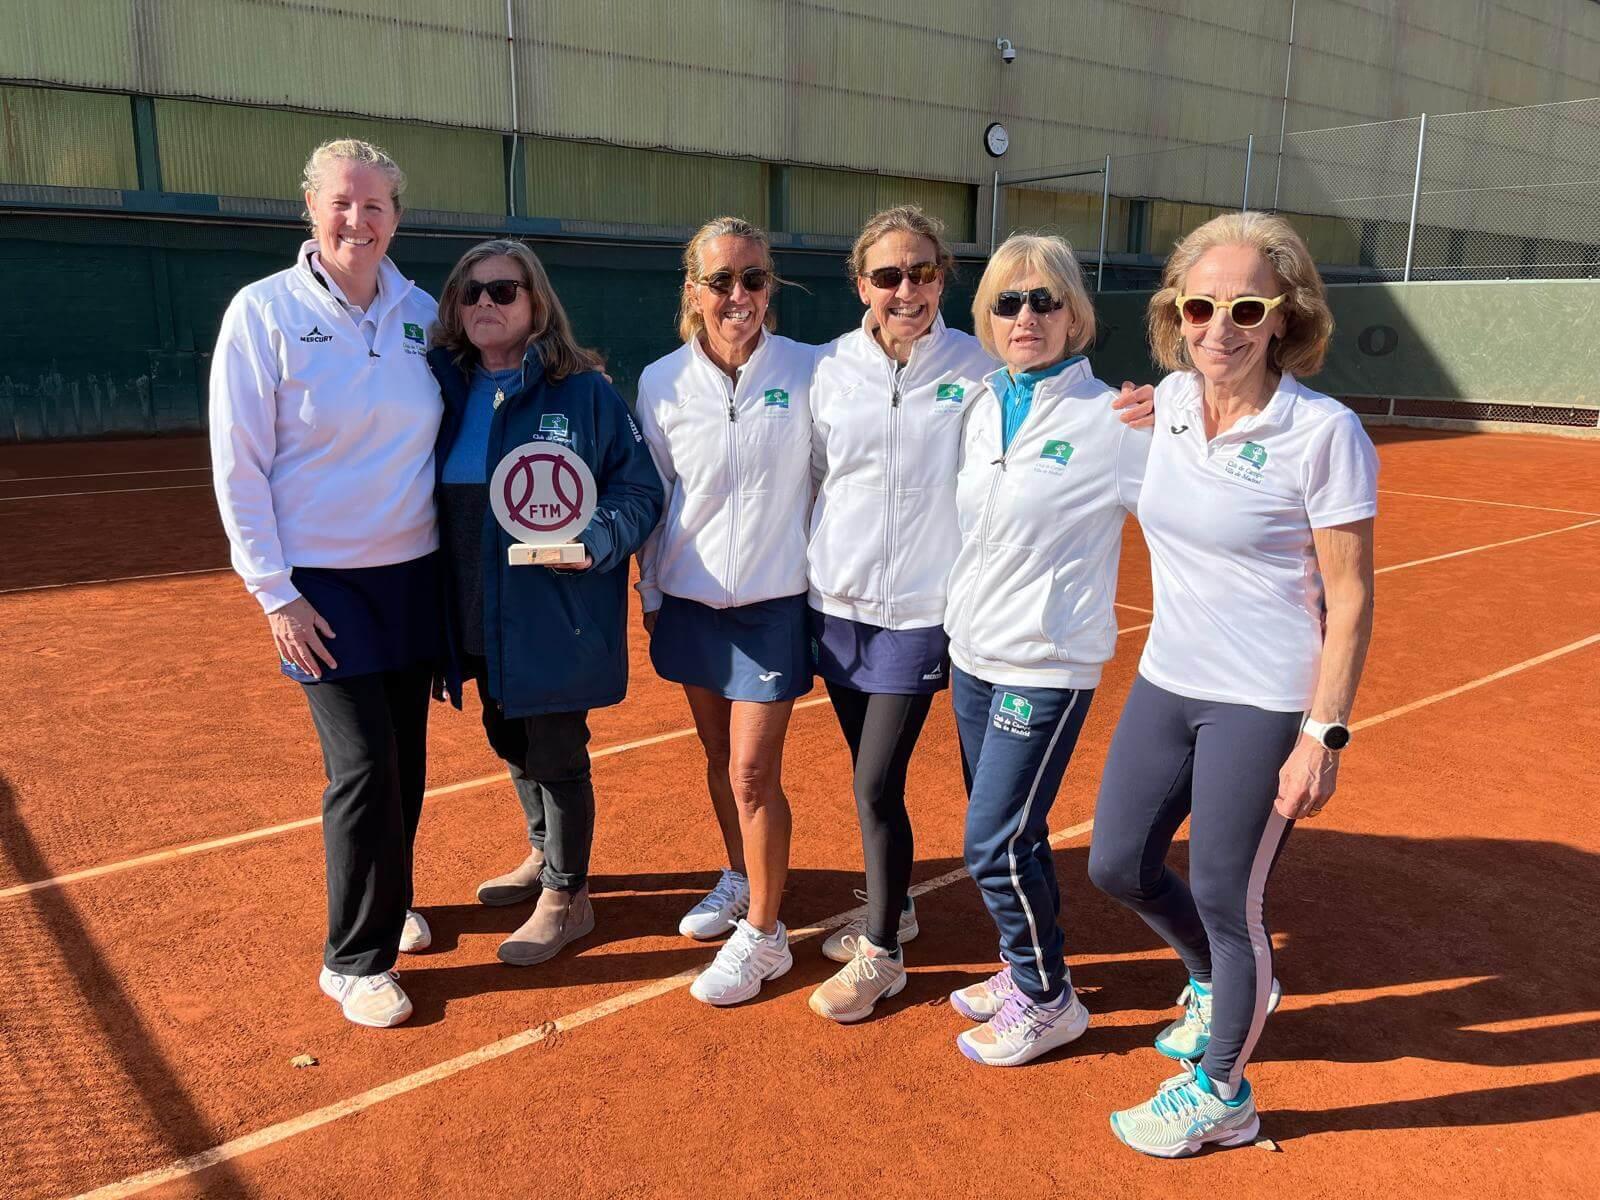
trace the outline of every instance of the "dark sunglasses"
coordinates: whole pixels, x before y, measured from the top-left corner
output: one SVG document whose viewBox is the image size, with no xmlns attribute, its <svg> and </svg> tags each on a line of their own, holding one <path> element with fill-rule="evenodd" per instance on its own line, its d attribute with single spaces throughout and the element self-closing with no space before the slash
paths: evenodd
<svg viewBox="0 0 1600 1200">
<path fill-rule="evenodd" d="M 700 279 L 699 282 L 718 295 L 726 296 L 732 293 L 736 280 L 741 283 L 746 291 L 753 293 L 766 290 L 771 280 L 771 272 L 762 267 L 751 267 L 737 274 L 729 270 L 720 270 Z"/>
<path fill-rule="evenodd" d="M 1179 295 L 1174 301 L 1185 323 L 1195 326 L 1209 325 L 1219 308 L 1228 310 L 1233 324 L 1242 329 L 1250 329 L 1261 325 L 1270 313 L 1286 299 L 1286 294 L 1273 298 L 1242 296 L 1227 302 L 1219 302 L 1207 295 Z"/>
<path fill-rule="evenodd" d="M 521 281 L 509 279 L 500 279 L 484 282 L 470 279 L 465 285 L 463 295 L 463 303 L 467 306 L 476 306 L 486 291 L 492 302 L 498 306 L 507 306 L 515 302 L 518 289 L 527 289 L 527 285 Z"/>
<path fill-rule="evenodd" d="M 873 287 L 883 290 L 896 290 L 904 279 L 909 279 L 913 285 L 922 286 L 933 282 L 940 277 L 940 266 L 933 262 L 921 262 L 904 269 L 894 266 L 887 266 L 863 273 Z"/>
<path fill-rule="evenodd" d="M 995 298 L 991 311 L 1002 318 L 1014 318 L 1019 314 L 1025 304 L 1036 314 L 1043 316 L 1063 308 L 1065 302 L 1054 297 L 1047 288 L 1035 288 L 1025 293 L 1014 290 L 1000 292 Z"/>
</svg>

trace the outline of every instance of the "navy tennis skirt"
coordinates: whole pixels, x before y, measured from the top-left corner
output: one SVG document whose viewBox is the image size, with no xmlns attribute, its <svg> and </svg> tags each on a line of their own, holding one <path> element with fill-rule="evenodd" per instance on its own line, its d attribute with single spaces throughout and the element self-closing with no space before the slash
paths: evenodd
<svg viewBox="0 0 1600 1200">
<path fill-rule="evenodd" d="M 867 693 L 913 695 L 936 693 L 949 685 L 948 636 L 942 626 L 897 630 L 889 629 L 810 609 L 812 663 L 815 673 L 827 682 Z"/>
<path fill-rule="evenodd" d="M 722 610 L 665 594 L 650 644 L 651 660 L 659 676 L 670 681 L 704 688 L 731 700 L 761 702 L 792 701 L 811 689 L 811 673 L 807 658 L 806 593 Z"/>
</svg>

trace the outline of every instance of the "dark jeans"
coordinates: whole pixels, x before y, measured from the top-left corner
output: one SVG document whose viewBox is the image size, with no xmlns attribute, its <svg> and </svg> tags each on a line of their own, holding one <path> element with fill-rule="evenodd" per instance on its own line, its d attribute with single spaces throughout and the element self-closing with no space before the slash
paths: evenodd
<svg viewBox="0 0 1600 1200">
<path fill-rule="evenodd" d="M 508 719 L 487 690 L 487 662 L 469 656 L 465 666 L 475 676 L 482 706 L 482 719 L 491 748 L 505 761 L 525 817 L 529 842 L 546 854 L 540 883 L 546 888 L 573 893 L 587 883 L 595 820 L 595 805 L 587 745 L 590 737 L 586 710 Z"/>
<path fill-rule="evenodd" d="M 406 912 L 412 903 L 412 857 L 425 786 L 426 736 L 432 665 L 422 664 L 403 669 L 303 685 L 321 745 L 328 784 L 323 797 L 323 824 L 328 900 L 328 934 L 323 961 L 329 969 L 349 975 L 372 975 L 394 967 Z"/>
<path fill-rule="evenodd" d="M 905 782 L 910 759 L 932 703 L 932 694 L 910 695 L 867 693 L 827 680 L 827 691 L 852 754 L 853 787 L 862 839 L 868 901 L 867 937 L 877 946 L 892 951 L 898 948 L 898 922 L 907 898 L 914 856 L 913 833 L 905 802 Z"/>
</svg>

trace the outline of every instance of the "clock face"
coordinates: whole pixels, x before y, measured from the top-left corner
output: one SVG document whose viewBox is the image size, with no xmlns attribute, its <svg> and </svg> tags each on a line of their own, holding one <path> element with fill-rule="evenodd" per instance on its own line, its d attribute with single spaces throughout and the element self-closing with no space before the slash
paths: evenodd
<svg viewBox="0 0 1600 1200">
<path fill-rule="evenodd" d="M 1009 135 L 1003 124 L 996 122 L 990 124 L 985 131 L 984 138 L 986 151 L 993 157 L 999 157 L 1005 154 L 1009 146 Z"/>
</svg>

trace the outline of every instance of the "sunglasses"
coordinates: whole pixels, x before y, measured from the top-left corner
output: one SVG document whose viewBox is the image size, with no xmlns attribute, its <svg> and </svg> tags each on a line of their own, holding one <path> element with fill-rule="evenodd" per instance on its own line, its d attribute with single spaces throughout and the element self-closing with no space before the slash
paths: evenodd
<svg viewBox="0 0 1600 1200">
<path fill-rule="evenodd" d="M 737 274 L 729 270 L 720 270 L 700 279 L 699 283 L 707 287 L 717 295 L 726 296 L 732 294 L 736 279 L 747 292 L 756 293 L 767 289 L 771 281 L 771 272 L 762 267 L 750 267 Z"/>
<path fill-rule="evenodd" d="M 873 287 L 882 290 L 896 290 L 904 279 L 909 279 L 914 286 L 922 286 L 933 282 L 940 277 L 940 266 L 933 262 L 921 262 L 904 269 L 894 266 L 888 266 L 868 271 L 863 273 Z"/>
<path fill-rule="evenodd" d="M 527 289 L 527 285 L 521 281 L 509 279 L 486 281 L 468 280 L 463 290 L 463 302 L 465 306 L 476 306 L 486 291 L 492 302 L 498 306 L 507 306 L 515 302 L 518 289 Z"/>
<path fill-rule="evenodd" d="M 1219 307 L 1228 310 L 1233 324 L 1243 330 L 1260 326 L 1271 312 L 1287 298 L 1285 294 L 1271 299 L 1253 296 L 1241 296 L 1227 302 L 1218 302 L 1212 297 L 1201 295 L 1179 295 L 1174 302 L 1184 322 L 1193 326 L 1203 326 L 1212 322 Z"/>
<path fill-rule="evenodd" d="M 991 308 L 992 313 L 1003 318 L 1013 318 L 1020 314 L 1024 304 L 1036 314 L 1043 316 L 1064 308 L 1064 301 L 1054 297 L 1047 288 L 1035 288 L 1025 293 L 1017 290 L 1002 291 L 996 296 Z"/>
</svg>

